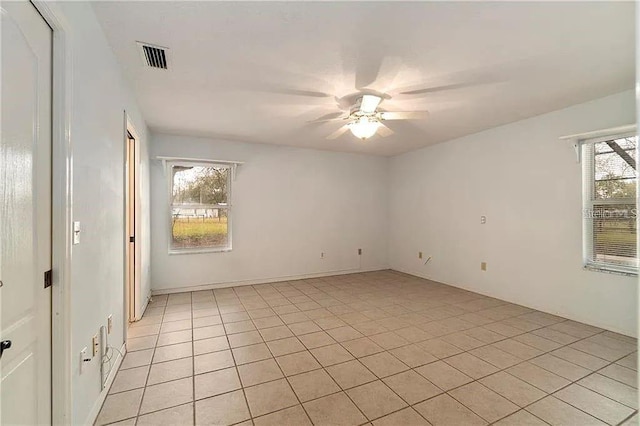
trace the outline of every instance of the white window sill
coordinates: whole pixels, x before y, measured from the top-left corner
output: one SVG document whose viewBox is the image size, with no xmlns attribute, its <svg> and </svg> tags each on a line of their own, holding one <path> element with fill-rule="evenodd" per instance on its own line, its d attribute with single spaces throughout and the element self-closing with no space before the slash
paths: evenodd
<svg viewBox="0 0 640 426">
<path fill-rule="evenodd" d="M 168 252 L 169 255 L 182 255 L 195 254 L 218 253 L 222 253 L 231 252 L 233 248 L 227 247 L 223 248 L 213 248 L 191 249 L 186 249 L 174 250 L 170 249 Z"/>
<path fill-rule="evenodd" d="M 582 269 L 589 271 L 604 273 L 619 275 L 625 276 L 638 277 L 638 271 L 630 269 L 619 269 L 609 268 L 601 266 L 591 265 L 585 265 Z"/>
</svg>

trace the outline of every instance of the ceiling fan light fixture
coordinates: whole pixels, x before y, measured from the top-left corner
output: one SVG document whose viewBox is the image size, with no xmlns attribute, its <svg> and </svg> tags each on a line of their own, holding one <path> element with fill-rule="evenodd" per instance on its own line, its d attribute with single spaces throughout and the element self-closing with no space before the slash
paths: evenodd
<svg viewBox="0 0 640 426">
<path fill-rule="evenodd" d="M 349 124 L 349 128 L 354 136 L 360 139 L 365 140 L 373 136 L 376 132 L 381 124 L 380 121 L 375 118 L 365 116 L 361 116 Z"/>
</svg>

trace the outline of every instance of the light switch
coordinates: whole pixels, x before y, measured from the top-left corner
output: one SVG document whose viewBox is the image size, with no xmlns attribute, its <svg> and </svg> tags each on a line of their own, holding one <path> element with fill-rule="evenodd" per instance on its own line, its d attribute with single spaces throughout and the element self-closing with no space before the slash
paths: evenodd
<svg viewBox="0 0 640 426">
<path fill-rule="evenodd" d="M 80 222 L 78 221 L 74 221 L 73 224 L 73 244 L 75 245 L 80 243 L 80 235 L 81 229 Z"/>
</svg>

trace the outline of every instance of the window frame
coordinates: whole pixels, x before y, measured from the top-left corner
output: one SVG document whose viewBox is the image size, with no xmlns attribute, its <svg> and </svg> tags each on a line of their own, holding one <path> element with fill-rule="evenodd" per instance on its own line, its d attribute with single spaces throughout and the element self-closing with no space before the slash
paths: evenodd
<svg viewBox="0 0 640 426">
<path fill-rule="evenodd" d="M 171 160 L 166 162 L 168 198 L 168 205 L 167 209 L 168 221 L 167 225 L 168 233 L 168 255 L 175 255 L 194 254 L 209 253 L 223 253 L 232 251 L 232 186 L 234 168 L 234 164 L 228 163 L 209 162 L 194 160 Z M 173 233 L 172 229 L 173 219 L 173 170 L 173 166 L 219 168 L 228 170 L 227 179 L 227 205 L 219 207 L 227 210 L 227 245 L 223 247 L 182 248 L 176 248 L 172 247 Z"/>
<path fill-rule="evenodd" d="M 636 131 L 615 132 L 591 138 L 587 138 L 579 140 L 580 150 L 580 157 L 582 165 L 583 211 L 582 217 L 583 253 L 583 265 L 584 269 L 598 272 L 611 273 L 632 276 L 638 276 L 638 266 L 632 266 L 603 262 L 596 262 L 591 259 L 594 247 L 593 217 L 588 217 L 586 212 L 593 212 L 596 205 L 617 204 L 629 204 L 629 199 L 625 198 L 607 199 L 599 200 L 594 198 L 595 182 L 595 165 L 593 148 L 595 144 L 623 138 L 636 137 L 636 152 L 638 152 L 638 144 L 640 140 Z M 631 202 L 638 206 L 638 184 L 640 177 L 636 169 L 636 198 Z M 636 247 L 639 245 L 636 238 Z M 589 148 L 592 152 L 586 152 Z M 638 259 L 638 252 L 635 257 Z"/>
</svg>

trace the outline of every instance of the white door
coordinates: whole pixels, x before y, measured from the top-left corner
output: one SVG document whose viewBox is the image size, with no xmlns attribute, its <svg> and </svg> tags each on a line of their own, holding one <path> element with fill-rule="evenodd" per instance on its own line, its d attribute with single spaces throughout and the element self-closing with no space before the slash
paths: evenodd
<svg viewBox="0 0 640 426">
<path fill-rule="evenodd" d="M 0 341 L 11 341 L 11 347 L 4 350 L 0 359 L 0 425 L 39 425 L 51 423 L 51 288 L 44 287 L 44 275 L 51 267 L 51 127 L 52 30 L 30 2 L 1 2 L 1 134 L 0 157 L 0 281 Z"/>
</svg>

